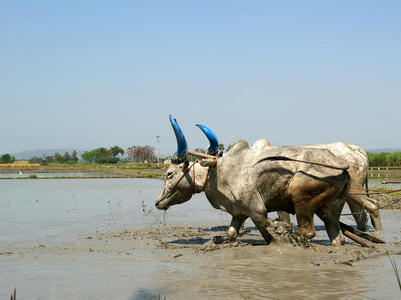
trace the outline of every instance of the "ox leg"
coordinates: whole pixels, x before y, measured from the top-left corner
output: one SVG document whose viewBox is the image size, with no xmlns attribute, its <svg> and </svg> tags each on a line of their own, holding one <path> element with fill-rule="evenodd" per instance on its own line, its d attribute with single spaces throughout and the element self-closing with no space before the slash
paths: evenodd
<svg viewBox="0 0 401 300">
<path fill-rule="evenodd" d="M 373 226 L 376 230 L 379 233 L 383 231 L 382 223 L 381 222 L 380 213 L 378 208 L 377 201 L 364 195 L 350 195 L 348 196 L 353 198 L 351 199 L 356 202 L 365 208 L 369 213 L 370 214 L 371 222 Z"/>
<path fill-rule="evenodd" d="M 251 218 L 253 222 L 258 229 L 268 245 L 269 244 L 272 242 L 273 238 L 271 234 L 270 234 L 268 230 L 269 226 L 269 222 L 266 216 L 267 215 L 262 215 L 258 214 L 258 215 L 251 216 Z"/>
<path fill-rule="evenodd" d="M 344 199 L 338 199 L 333 201 L 326 206 L 318 209 L 316 213 L 320 219 L 324 222 L 326 229 L 328 235 L 331 242 L 332 246 L 340 246 L 344 244 L 345 240 L 340 227 L 339 222 L 340 217 L 341 213 L 344 203 Z"/>
<path fill-rule="evenodd" d="M 376 230 L 379 233 L 383 231 L 383 229 L 381 221 L 380 213 L 376 200 L 363 196 L 365 199 L 364 204 L 367 211 L 368 209 L 369 215 L 370 213 L 371 222 L 373 226 Z"/>
<path fill-rule="evenodd" d="M 313 216 L 313 212 L 309 211 L 310 210 L 305 207 L 300 205 L 299 206 L 295 206 L 295 211 L 297 220 L 299 227 L 300 233 L 305 237 L 309 239 L 312 239 L 316 234 L 314 226 Z"/>
<path fill-rule="evenodd" d="M 291 224 L 290 216 L 287 212 L 283 211 L 277 211 L 278 216 L 280 220 L 281 221 L 282 221 L 288 224 Z"/>
<path fill-rule="evenodd" d="M 355 201 L 351 196 L 348 196 L 346 200 L 349 207 L 352 213 L 357 225 L 357 228 L 362 231 L 366 231 L 366 227 L 367 223 L 368 220 L 367 215 L 363 207 L 360 203 Z"/>
<path fill-rule="evenodd" d="M 311 196 L 311 191 L 315 191 L 320 188 L 319 182 L 308 176 L 301 173 L 296 173 L 292 179 L 288 187 L 288 192 L 292 197 L 292 201 L 294 205 L 295 212 L 297 221 L 299 226 L 299 231 L 305 238 L 309 239 L 313 238 L 316 234 L 314 226 L 313 217 L 314 213 L 321 203 L 324 196 L 320 195 L 313 196 L 313 193 Z"/>
<path fill-rule="evenodd" d="M 371 222 L 373 226 L 376 230 L 377 233 L 379 233 L 383 232 L 383 228 L 381 223 L 381 219 L 379 209 L 375 209 L 377 210 L 372 210 L 370 213 Z"/>
<path fill-rule="evenodd" d="M 233 216 L 232 219 L 230 226 L 227 233 L 227 239 L 231 242 L 235 241 L 238 236 L 239 232 L 245 221 L 247 217 L 245 216 Z"/>
</svg>

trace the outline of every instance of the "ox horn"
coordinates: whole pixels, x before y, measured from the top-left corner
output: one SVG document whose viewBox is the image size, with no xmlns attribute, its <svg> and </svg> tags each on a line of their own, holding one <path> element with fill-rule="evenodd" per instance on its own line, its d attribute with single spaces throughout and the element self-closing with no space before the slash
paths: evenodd
<svg viewBox="0 0 401 300">
<path fill-rule="evenodd" d="M 175 118 L 170 114 L 169 117 L 172 126 L 177 140 L 177 150 L 176 154 L 178 158 L 178 160 L 182 161 L 185 157 L 186 159 L 187 151 L 188 149 L 186 140 L 184 135 L 182 131 Z"/>
<path fill-rule="evenodd" d="M 218 151 L 218 141 L 217 137 L 213 131 L 207 127 L 201 124 L 196 124 L 197 128 L 198 126 L 206 136 L 208 138 L 210 145 L 208 149 L 208 154 L 216 156 Z"/>
</svg>

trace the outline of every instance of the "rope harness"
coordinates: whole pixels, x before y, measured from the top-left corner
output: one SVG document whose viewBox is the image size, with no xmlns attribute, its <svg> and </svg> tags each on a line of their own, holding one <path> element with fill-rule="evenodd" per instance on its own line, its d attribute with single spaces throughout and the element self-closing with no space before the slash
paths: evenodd
<svg viewBox="0 0 401 300">
<path fill-rule="evenodd" d="M 365 191 L 365 193 L 348 193 L 351 195 L 367 195 L 368 190 L 370 195 L 389 194 L 401 191 L 401 189 L 388 189 L 386 190 L 368 189 L 356 187 L 350 187 L 350 190 L 356 190 Z M 398 199 L 388 204 L 379 207 L 375 209 L 370 210 L 368 210 L 372 212 L 375 211 L 379 211 L 379 210 L 393 205 L 401 201 L 401 198 Z M 362 212 L 343 214 L 340 215 L 342 216 L 350 216 L 363 214 L 367 213 L 364 211 L 360 211 Z M 363 204 L 362 209 L 365 209 L 365 206 Z"/>
<path fill-rule="evenodd" d="M 201 192 L 205 190 L 208 180 L 210 169 L 210 167 L 208 167 L 206 176 L 205 177 L 204 181 L 202 185 L 202 189 Z M 193 182 L 192 180 L 193 187 L 193 194 L 195 194 L 195 186 L 196 188 L 195 183 L 195 163 L 199 162 L 197 161 L 198 160 L 194 161 L 192 165 L 193 169 Z"/>
</svg>

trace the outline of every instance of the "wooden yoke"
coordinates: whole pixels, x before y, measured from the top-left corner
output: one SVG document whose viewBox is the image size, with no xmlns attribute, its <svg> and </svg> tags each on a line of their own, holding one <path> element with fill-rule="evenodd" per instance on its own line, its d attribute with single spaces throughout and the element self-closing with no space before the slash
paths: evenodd
<svg viewBox="0 0 401 300">
<path fill-rule="evenodd" d="M 192 155 L 207 159 L 217 159 L 217 157 L 207 154 L 194 151 L 190 150 L 187 150 L 187 153 Z"/>
<path fill-rule="evenodd" d="M 188 150 L 187 153 L 189 154 L 203 158 L 204 159 L 200 162 L 201 166 L 206 167 L 215 167 L 217 164 L 217 157 L 215 156 L 190 150 Z"/>
</svg>

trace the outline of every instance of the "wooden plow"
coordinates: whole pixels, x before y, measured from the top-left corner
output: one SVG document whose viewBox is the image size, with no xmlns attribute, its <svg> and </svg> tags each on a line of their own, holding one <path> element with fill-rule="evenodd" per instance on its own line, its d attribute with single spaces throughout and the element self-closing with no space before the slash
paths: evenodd
<svg viewBox="0 0 401 300">
<path fill-rule="evenodd" d="M 340 222 L 340 227 L 344 235 L 361 245 L 363 247 L 372 247 L 372 245 L 364 240 L 367 240 L 374 243 L 384 243 L 386 242 L 369 234 L 365 232 L 363 232 L 348 225 L 344 223 Z"/>
</svg>

